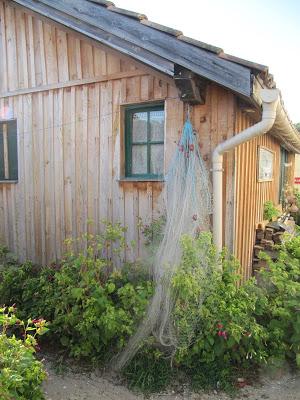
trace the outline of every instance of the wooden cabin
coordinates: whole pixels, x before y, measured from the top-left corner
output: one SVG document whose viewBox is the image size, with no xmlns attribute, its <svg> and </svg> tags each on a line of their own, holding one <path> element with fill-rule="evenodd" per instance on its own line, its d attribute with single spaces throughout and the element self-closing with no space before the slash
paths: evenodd
<svg viewBox="0 0 300 400">
<path fill-rule="evenodd" d="M 149 223 L 162 212 L 161 194 L 168 165 L 177 145 L 188 110 L 197 135 L 202 155 L 210 170 L 212 152 L 216 145 L 260 120 L 261 109 L 258 97 L 259 88 L 274 88 L 275 84 L 266 67 L 228 55 L 221 49 L 184 36 L 181 32 L 149 21 L 146 16 L 115 7 L 109 0 L 0 0 L 0 241 L 8 246 L 21 260 L 30 259 L 39 263 L 46 263 L 62 257 L 64 239 L 78 236 L 86 232 L 100 232 L 104 220 L 121 223 L 128 227 L 126 234 L 127 243 L 133 240 L 138 244 L 133 250 L 127 250 L 125 256 L 129 260 L 144 256 L 143 235 L 137 223 L 140 217 L 144 223 Z M 245 279 L 252 274 L 251 263 L 256 224 L 263 219 L 263 204 L 267 199 L 279 204 L 284 183 L 293 181 L 294 154 L 300 150 L 300 137 L 296 132 L 292 140 L 285 137 L 285 130 L 292 127 L 286 117 L 285 125 L 274 124 L 272 131 L 248 142 L 227 153 L 225 157 L 223 190 L 224 244 L 237 255 L 241 262 Z"/>
</svg>

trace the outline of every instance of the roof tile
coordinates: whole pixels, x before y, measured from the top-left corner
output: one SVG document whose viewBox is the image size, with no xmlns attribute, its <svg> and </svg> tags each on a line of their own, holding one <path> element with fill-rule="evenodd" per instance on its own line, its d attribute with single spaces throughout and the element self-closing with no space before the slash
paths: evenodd
<svg viewBox="0 0 300 400">
<path fill-rule="evenodd" d="M 184 34 L 180 31 L 166 26 L 147 20 L 142 20 L 141 23 L 145 25 L 155 29 L 171 35 L 177 37 Z"/>
<path fill-rule="evenodd" d="M 87 0 L 90 2 L 101 5 L 102 6 L 108 7 L 110 6 L 114 6 L 114 3 L 110 1 L 106 0 Z"/>
<path fill-rule="evenodd" d="M 179 36 L 178 35 L 178 39 L 192 45 L 214 53 L 217 54 L 219 54 L 224 51 L 220 48 L 206 43 L 183 35 Z"/>
<path fill-rule="evenodd" d="M 147 20 L 147 16 L 144 14 L 139 13 L 124 9 L 113 6 L 115 5 L 111 5 L 107 7 L 108 9 L 109 10 L 129 17 L 140 21 L 143 20 Z"/>
<path fill-rule="evenodd" d="M 260 72 L 263 72 L 268 73 L 268 67 L 264 65 L 249 61 L 223 52 L 219 54 L 219 57 L 226 60 L 245 66 Z"/>
</svg>

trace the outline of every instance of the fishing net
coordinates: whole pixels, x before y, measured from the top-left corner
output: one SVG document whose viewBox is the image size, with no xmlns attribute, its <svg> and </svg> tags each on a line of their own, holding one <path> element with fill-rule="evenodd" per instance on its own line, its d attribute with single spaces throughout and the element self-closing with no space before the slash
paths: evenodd
<svg viewBox="0 0 300 400">
<path fill-rule="evenodd" d="M 211 193 L 208 173 L 204 162 L 200 154 L 197 139 L 189 118 L 184 125 L 181 138 L 167 174 L 164 195 L 166 219 L 163 238 L 159 246 L 154 260 L 153 271 L 155 286 L 154 295 L 149 305 L 146 315 L 138 328 L 136 333 L 131 337 L 127 346 L 114 363 L 115 369 L 122 369 L 134 356 L 145 339 L 152 334 L 161 346 L 175 350 L 179 344 L 180 340 L 172 318 L 172 313 L 174 305 L 174 297 L 172 293 L 171 283 L 181 257 L 181 239 L 184 234 L 196 235 L 201 231 L 209 229 L 209 216 L 212 211 Z"/>
</svg>

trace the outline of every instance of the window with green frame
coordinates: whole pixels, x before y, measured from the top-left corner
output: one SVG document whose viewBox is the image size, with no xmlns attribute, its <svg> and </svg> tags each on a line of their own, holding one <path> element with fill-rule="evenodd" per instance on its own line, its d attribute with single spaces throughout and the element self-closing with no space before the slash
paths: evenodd
<svg viewBox="0 0 300 400">
<path fill-rule="evenodd" d="M 163 104 L 154 104 L 150 105 L 142 105 L 130 106 L 125 109 L 125 177 L 151 179 L 162 179 L 164 170 L 164 124 L 165 116 Z"/>
</svg>

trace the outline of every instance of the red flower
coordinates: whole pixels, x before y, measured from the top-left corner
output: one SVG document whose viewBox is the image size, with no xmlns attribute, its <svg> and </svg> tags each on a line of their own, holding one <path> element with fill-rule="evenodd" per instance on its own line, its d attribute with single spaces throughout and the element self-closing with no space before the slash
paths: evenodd
<svg viewBox="0 0 300 400">
<path fill-rule="evenodd" d="M 217 326 L 218 329 L 222 329 L 223 328 L 223 324 L 222 323 L 218 323 Z"/>
<path fill-rule="evenodd" d="M 228 332 L 224 331 L 222 333 L 223 338 L 226 340 L 227 340 L 227 333 Z"/>
<path fill-rule="evenodd" d="M 33 324 L 37 324 L 42 322 L 44 320 L 40 318 L 41 319 L 33 319 L 32 322 Z"/>
</svg>

